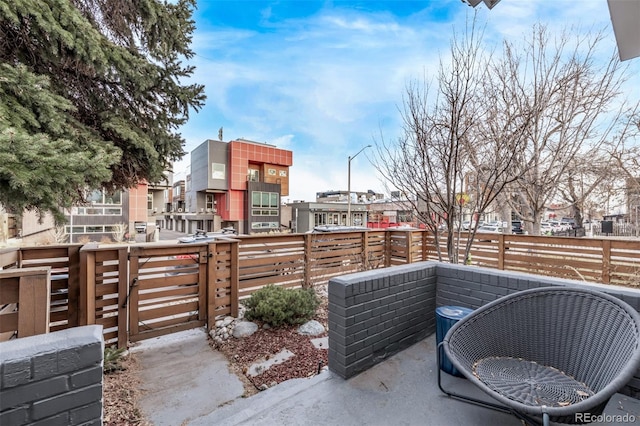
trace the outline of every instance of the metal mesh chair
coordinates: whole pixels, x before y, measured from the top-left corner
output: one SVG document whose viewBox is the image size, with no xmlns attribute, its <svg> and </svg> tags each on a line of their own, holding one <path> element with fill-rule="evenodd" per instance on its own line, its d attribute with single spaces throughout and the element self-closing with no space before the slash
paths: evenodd
<svg viewBox="0 0 640 426">
<path fill-rule="evenodd" d="M 637 311 L 623 301 L 601 292 L 579 288 L 557 287 L 547 287 L 518 292 L 501 298 L 478 309 L 452 326 L 441 344 L 453 365 L 468 379 L 510 411 L 522 418 L 542 418 L 545 425 L 549 420 L 562 423 L 575 423 L 579 418 L 576 413 L 600 414 L 611 396 L 629 382 L 640 366 L 640 316 Z M 479 403 L 481 401 L 452 394 L 446 391 L 449 395 Z"/>
</svg>

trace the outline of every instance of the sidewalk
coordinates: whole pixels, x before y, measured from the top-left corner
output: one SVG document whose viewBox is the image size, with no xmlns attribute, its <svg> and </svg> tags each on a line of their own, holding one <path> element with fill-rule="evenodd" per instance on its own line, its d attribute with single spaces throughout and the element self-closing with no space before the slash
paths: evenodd
<svg viewBox="0 0 640 426">
<path fill-rule="evenodd" d="M 142 390 L 141 408 L 147 418 L 157 426 L 176 426 L 184 424 L 190 420 L 208 415 L 221 406 L 241 397 L 244 392 L 243 384 L 238 377 L 230 372 L 226 358 L 222 354 L 210 348 L 204 329 L 198 328 L 143 341 L 130 349 L 137 357 L 141 370 L 140 375 Z"/>
</svg>

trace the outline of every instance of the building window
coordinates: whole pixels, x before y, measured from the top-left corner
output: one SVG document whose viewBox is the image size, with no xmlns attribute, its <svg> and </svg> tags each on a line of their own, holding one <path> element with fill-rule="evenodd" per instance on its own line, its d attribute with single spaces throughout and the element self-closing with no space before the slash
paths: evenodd
<svg viewBox="0 0 640 426">
<path fill-rule="evenodd" d="M 96 190 L 87 195 L 87 201 L 93 204 L 115 204 L 119 205 L 122 204 L 122 191 L 116 191 L 112 193 L 105 193 L 100 190 Z"/>
<path fill-rule="evenodd" d="M 363 226 L 364 222 L 364 214 L 362 213 L 353 213 L 352 217 L 353 225 L 356 226 Z"/>
<path fill-rule="evenodd" d="M 153 210 L 153 194 L 149 193 L 147 195 L 147 209 L 149 210 Z"/>
<path fill-rule="evenodd" d="M 226 170 L 225 169 L 225 164 L 217 163 L 212 163 L 212 179 L 216 179 L 223 180 L 225 179 Z"/>
<path fill-rule="evenodd" d="M 259 170 L 255 169 L 249 169 L 248 172 L 248 180 L 254 182 L 259 182 Z"/>
<path fill-rule="evenodd" d="M 279 216 L 279 193 L 268 192 L 254 191 L 252 193 L 252 216 Z"/>
<path fill-rule="evenodd" d="M 97 215 L 101 215 L 122 216 L 122 207 L 77 207 L 77 213 L 72 213 L 72 214 L 92 216 Z"/>
<path fill-rule="evenodd" d="M 274 229 L 279 228 L 279 223 L 277 222 L 255 222 L 253 223 L 252 224 L 252 229 Z"/>
<path fill-rule="evenodd" d="M 206 194 L 206 210 L 209 211 L 213 212 L 215 208 L 215 202 L 214 195 L 212 194 Z"/>
<path fill-rule="evenodd" d="M 327 214 L 325 213 L 315 213 L 314 216 L 314 226 L 325 225 L 327 224 Z"/>
<path fill-rule="evenodd" d="M 412 211 L 398 211 L 397 214 L 397 218 L 398 222 L 411 222 L 413 218 L 413 216 Z"/>
</svg>

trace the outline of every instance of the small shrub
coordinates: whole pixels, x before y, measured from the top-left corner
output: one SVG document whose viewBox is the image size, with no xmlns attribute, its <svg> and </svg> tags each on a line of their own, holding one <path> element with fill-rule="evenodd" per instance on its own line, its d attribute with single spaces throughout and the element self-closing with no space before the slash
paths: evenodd
<svg viewBox="0 0 640 426">
<path fill-rule="evenodd" d="M 287 324 L 293 325 L 304 323 L 312 318 L 320 302 L 313 289 L 287 289 L 272 285 L 268 285 L 257 291 L 244 303 L 247 308 L 245 316 L 249 321 L 258 320 L 269 324 L 275 327 Z"/>
<path fill-rule="evenodd" d="M 107 373 L 123 369 L 121 362 L 122 356 L 126 348 L 118 348 L 114 346 L 112 347 L 105 347 L 104 352 L 104 358 L 103 369 L 104 373 Z"/>
</svg>

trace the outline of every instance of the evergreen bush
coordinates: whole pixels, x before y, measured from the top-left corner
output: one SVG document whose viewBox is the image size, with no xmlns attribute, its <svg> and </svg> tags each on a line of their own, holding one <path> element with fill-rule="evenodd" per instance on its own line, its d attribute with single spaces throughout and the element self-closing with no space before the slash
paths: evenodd
<svg viewBox="0 0 640 426">
<path fill-rule="evenodd" d="M 297 324 L 301 324 L 311 319 L 319 305 L 320 301 L 315 293 L 312 289 L 287 289 L 272 285 L 268 285 L 255 292 L 245 303 L 247 310 L 244 317 L 252 321 L 254 320 L 261 321 L 275 327 L 287 324 L 293 325 Z"/>
<path fill-rule="evenodd" d="M 114 346 L 110 347 L 105 347 L 104 351 L 104 355 L 103 372 L 108 373 L 124 369 L 121 363 L 124 352 L 127 348 L 122 348 L 118 349 L 117 347 Z"/>
</svg>

